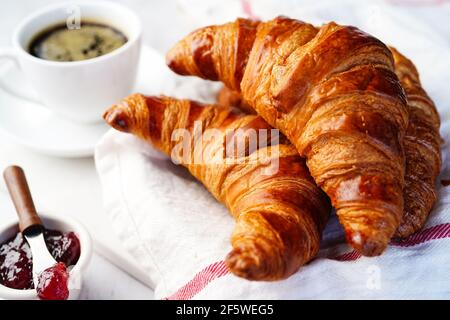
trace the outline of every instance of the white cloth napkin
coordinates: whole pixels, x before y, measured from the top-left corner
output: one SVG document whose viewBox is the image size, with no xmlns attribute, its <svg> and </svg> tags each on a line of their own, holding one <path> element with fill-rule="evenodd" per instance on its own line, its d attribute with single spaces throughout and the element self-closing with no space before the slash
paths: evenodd
<svg viewBox="0 0 450 320">
<path fill-rule="evenodd" d="M 132 136 L 111 130 L 101 139 L 96 151 L 96 162 L 102 185 L 105 207 L 119 238 L 148 275 L 155 289 L 155 297 L 165 299 L 231 299 L 396 298 L 450 298 L 450 250 L 450 187 L 439 186 L 439 199 L 424 230 L 400 243 L 392 243 L 382 256 L 374 258 L 361 257 L 344 243 L 342 231 L 334 216 L 325 231 L 320 256 L 287 280 L 275 282 L 250 282 L 230 274 L 223 264 L 223 259 L 231 247 L 229 241 L 234 222 L 224 207 L 215 201 L 211 195 L 182 168 L 174 165 L 168 158 Z M 245 12 L 265 19 L 281 13 L 318 24 L 331 20 L 356 25 L 372 33 L 413 59 L 419 69 L 424 86 L 436 103 L 442 119 L 441 133 L 444 139 L 442 177 L 450 179 L 450 171 L 446 163 L 449 148 L 450 72 L 450 44 L 444 31 L 440 34 L 413 13 L 406 13 L 405 8 L 380 5 L 361 6 L 349 1 L 348 6 L 336 5 L 331 2 L 298 5 L 291 1 L 285 3 L 265 1 L 243 1 Z M 147 50 L 141 68 L 146 70 L 148 87 L 138 89 L 147 94 L 168 94 L 180 97 L 210 100 L 216 86 L 204 81 L 173 76 L 165 67 L 163 58 Z M 449 4 L 425 12 L 429 15 L 436 13 L 437 18 L 449 17 Z M 441 20 L 441 24 L 449 24 L 448 20 Z"/>
</svg>

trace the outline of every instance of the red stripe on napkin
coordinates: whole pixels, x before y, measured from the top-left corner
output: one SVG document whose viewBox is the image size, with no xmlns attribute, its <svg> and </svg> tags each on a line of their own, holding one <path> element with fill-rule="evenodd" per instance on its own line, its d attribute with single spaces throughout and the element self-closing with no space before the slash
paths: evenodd
<svg viewBox="0 0 450 320">
<path fill-rule="evenodd" d="M 445 223 L 428 228 L 421 231 L 412 235 L 405 239 L 401 240 L 393 240 L 390 244 L 394 246 L 408 247 L 420 244 L 427 241 L 438 239 L 446 238 L 450 237 L 450 223 Z"/>
<path fill-rule="evenodd" d="M 338 256 L 329 259 L 340 261 L 353 261 L 359 259 L 362 255 L 358 252 L 355 250 L 348 252 Z"/>
<path fill-rule="evenodd" d="M 230 273 L 223 260 L 212 264 L 208 266 L 198 273 L 185 285 L 172 295 L 164 299 L 167 300 L 189 300 L 198 293 L 204 288 L 212 281 L 225 275 Z"/>
<path fill-rule="evenodd" d="M 211 282 L 214 280 L 229 274 L 230 272 L 223 261 L 218 261 L 208 266 L 199 272 L 186 284 L 169 297 L 164 298 L 164 300 L 187 300 L 192 298 L 206 287 Z M 398 247 L 408 247 L 417 245 L 428 241 L 446 238 L 450 238 L 450 223 L 445 223 L 425 229 L 402 240 L 395 240 L 391 241 L 390 245 Z M 331 259 L 339 261 L 354 261 L 360 258 L 361 254 L 355 250 L 330 258 Z"/>
<path fill-rule="evenodd" d="M 450 238 L 450 223 L 445 223 L 428 228 L 421 231 L 408 237 L 409 238 L 398 240 L 392 240 L 389 245 L 400 247 L 408 247 L 413 246 L 432 240 L 446 238 Z M 359 259 L 362 255 L 354 250 L 330 259 L 341 261 L 353 261 Z"/>
</svg>

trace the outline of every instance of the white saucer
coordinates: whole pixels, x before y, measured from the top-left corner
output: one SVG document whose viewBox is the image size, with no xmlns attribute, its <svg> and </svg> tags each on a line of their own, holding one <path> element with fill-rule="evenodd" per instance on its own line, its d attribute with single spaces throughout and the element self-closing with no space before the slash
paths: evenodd
<svg viewBox="0 0 450 320">
<path fill-rule="evenodd" d="M 96 144 L 104 133 L 108 130 L 109 126 L 102 122 L 92 125 L 85 125 L 74 123 L 56 115 L 36 101 L 19 98 L 8 91 L 18 91 L 24 96 L 29 96 L 32 91 L 20 70 L 12 63 L 6 64 L 0 64 L 0 134 L 4 134 L 9 140 L 44 154 L 61 157 L 88 157 L 93 155 Z M 150 47 L 144 45 L 142 47 L 136 84 L 133 92 L 138 92 L 157 95 L 164 94 L 182 98 L 200 99 L 206 101 L 214 101 L 214 96 L 212 88 L 219 88 L 218 84 L 191 77 L 183 77 L 176 75 L 166 66 L 164 56 Z"/>
<path fill-rule="evenodd" d="M 14 63 L 0 63 L 0 132 L 9 140 L 44 154 L 53 156 L 74 158 L 79 157 L 88 157 L 93 155 L 95 146 L 101 137 L 109 128 L 105 123 L 101 122 L 91 125 L 77 124 L 56 115 L 37 102 L 16 97 L 8 91 L 13 90 L 28 95 L 32 91 L 22 73 Z M 157 58 L 163 64 L 163 57 L 148 47 L 144 47 L 141 56 L 141 68 L 147 64 L 146 60 Z M 138 76 L 137 88 L 142 88 L 143 76 Z"/>
<path fill-rule="evenodd" d="M 19 92 L 30 92 L 31 90 L 19 69 L 13 63 L 9 63 L 0 69 L 0 133 L 4 134 L 9 140 L 42 153 L 53 156 L 66 157 L 87 157 L 93 155 L 95 145 L 102 135 L 107 131 L 108 127 L 106 124 L 100 122 L 92 125 L 83 125 L 71 122 L 54 114 L 39 103 L 31 100 L 22 99 L 10 94 L 6 88 L 20 88 Z"/>
</svg>

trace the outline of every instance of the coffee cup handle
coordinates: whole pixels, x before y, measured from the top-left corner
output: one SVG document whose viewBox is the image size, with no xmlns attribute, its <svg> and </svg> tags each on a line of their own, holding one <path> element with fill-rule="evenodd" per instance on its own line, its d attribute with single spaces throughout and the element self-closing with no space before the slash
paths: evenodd
<svg viewBox="0 0 450 320">
<path fill-rule="evenodd" d="M 4 81 L 0 81 L 0 89 L 9 94 L 15 97 L 20 99 L 27 100 L 34 103 L 40 103 L 33 91 L 31 94 L 26 92 L 20 92 L 16 90 L 10 86 L 6 85 Z M 18 69 L 21 70 L 16 50 L 12 48 L 0 48 L 0 60 L 8 60 L 13 61 Z"/>
</svg>

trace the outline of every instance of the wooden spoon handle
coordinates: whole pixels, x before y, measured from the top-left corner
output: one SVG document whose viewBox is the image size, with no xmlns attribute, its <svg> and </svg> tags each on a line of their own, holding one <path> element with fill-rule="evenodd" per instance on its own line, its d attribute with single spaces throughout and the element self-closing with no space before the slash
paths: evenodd
<svg viewBox="0 0 450 320">
<path fill-rule="evenodd" d="M 5 169 L 3 174 L 8 190 L 17 212 L 19 219 L 19 228 L 22 233 L 31 227 L 42 227 L 42 223 L 41 220 L 37 214 L 35 207 L 29 188 L 24 172 L 20 166 L 10 166 Z"/>
</svg>

